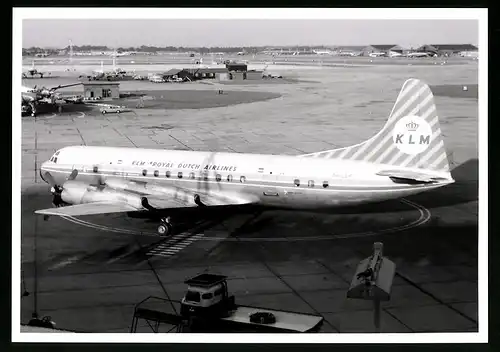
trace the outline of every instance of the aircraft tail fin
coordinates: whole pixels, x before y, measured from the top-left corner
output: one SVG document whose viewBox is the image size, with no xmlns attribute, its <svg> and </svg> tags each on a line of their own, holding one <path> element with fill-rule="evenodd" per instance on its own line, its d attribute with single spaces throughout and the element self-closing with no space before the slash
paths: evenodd
<svg viewBox="0 0 500 352">
<path fill-rule="evenodd" d="M 401 90 L 385 125 L 377 134 L 365 142 L 348 147 L 302 155 L 302 157 L 330 158 L 361 161 L 394 166 L 419 168 L 436 171 L 449 172 L 450 168 L 439 123 L 433 95 L 428 85 L 417 79 L 409 79 L 404 84 Z"/>
</svg>

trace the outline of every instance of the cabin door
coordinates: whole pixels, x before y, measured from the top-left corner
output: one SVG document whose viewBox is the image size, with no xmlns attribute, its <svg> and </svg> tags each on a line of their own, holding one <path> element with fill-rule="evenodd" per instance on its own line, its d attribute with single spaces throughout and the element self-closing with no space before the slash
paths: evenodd
<svg viewBox="0 0 500 352">
<path fill-rule="evenodd" d="M 261 168 L 258 171 L 259 174 L 261 174 L 261 181 L 262 197 L 265 202 L 272 205 L 278 205 L 282 203 L 282 199 L 283 195 L 281 190 L 279 186 L 278 178 L 275 171 L 267 169 Z"/>
</svg>

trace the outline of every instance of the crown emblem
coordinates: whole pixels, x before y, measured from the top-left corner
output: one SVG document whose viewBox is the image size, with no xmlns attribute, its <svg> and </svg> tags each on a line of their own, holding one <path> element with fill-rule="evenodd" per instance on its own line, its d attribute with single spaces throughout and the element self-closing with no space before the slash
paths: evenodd
<svg viewBox="0 0 500 352">
<path fill-rule="evenodd" d="M 413 121 L 412 121 L 408 123 L 407 122 L 406 127 L 409 132 L 413 132 L 417 130 L 419 126 L 419 124 L 418 124 Z"/>
</svg>

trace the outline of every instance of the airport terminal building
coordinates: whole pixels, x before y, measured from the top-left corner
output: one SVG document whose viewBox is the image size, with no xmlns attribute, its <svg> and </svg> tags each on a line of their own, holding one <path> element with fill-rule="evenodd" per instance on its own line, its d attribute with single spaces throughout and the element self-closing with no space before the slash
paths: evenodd
<svg viewBox="0 0 500 352">
<path fill-rule="evenodd" d="M 84 99 L 95 99 L 99 98 L 106 99 L 117 99 L 120 97 L 119 86 L 119 82 L 113 81 L 115 82 L 103 81 L 91 81 L 87 82 L 82 82 L 84 93 Z"/>
</svg>

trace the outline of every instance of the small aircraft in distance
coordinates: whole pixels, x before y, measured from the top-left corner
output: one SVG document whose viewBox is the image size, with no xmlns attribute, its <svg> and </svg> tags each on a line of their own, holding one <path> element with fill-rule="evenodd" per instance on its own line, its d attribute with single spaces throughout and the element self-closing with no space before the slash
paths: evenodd
<svg viewBox="0 0 500 352">
<path fill-rule="evenodd" d="M 157 233 L 162 236 L 171 235 L 173 228 L 172 214 L 176 209 L 184 211 L 190 208 L 259 206 L 309 210 L 330 209 L 333 213 L 336 207 L 356 205 L 400 198 L 445 186 L 454 182 L 451 173 L 432 93 L 428 85 L 417 79 L 409 79 L 404 84 L 384 127 L 370 139 L 356 145 L 296 156 L 171 150 L 93 146 L 68 146 L 57 151 L 40 168 L 40 177 L 50 185 L 55 207 L 35 211 L 38 215 L 79 216 L 112 213 L 125 213 L 132 217 L 141 214 L 158 220 Z"/>
<path fill-rule="evenodd" d="M 406 54 L 407 57 L 412 58 L 430 57 L 435 57 L 438 55 L 436 54 L 435 54 L 427 52 L 413 52 Z"/>
<path fill-rule="evenodd" d="M 22 73 L 22 78 L 33 78 L 37 76 L 38 76 L 41 78 L 43 78 L 46 73 L 39 71 L 35 68 L 35 63 L 36 62 L 32 61 L 32 67 L 27 71 Z M 50 72 L 46 74 L 48 75 L 52 74 Z"/>
</svg>

